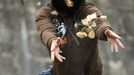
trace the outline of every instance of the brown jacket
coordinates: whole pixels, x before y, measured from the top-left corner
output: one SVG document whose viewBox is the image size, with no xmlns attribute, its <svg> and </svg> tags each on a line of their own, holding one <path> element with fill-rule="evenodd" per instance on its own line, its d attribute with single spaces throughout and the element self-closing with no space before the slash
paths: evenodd
<svg viewBox="0 0 134 75">
<path fill-rule="evenodd" d="M 66 60 L 62 63 L 58 62 L 60 61 L 55 61 L 54 64 L 54 75 L 101 75 L 102 70 L 102 66 L 101 61 L 99 57 L 98 50 L 98 39 L 103 40 L 107 40 L 105 34 L 104 36 L 104 31 L 107 29 L 112 29 L 109 24 L 105 21 L 99 20 L 96 21 L 97 24 L 97 28 L 96 26 L 95 31 L 96 37 L 93 39 L 86 38 L 84 39 L 80 39 L 75 35 L 76 33 L 73 22 L 73 18 L 66 15 L 61 14 L 61 16 L 65 19 L 65 23 L 69 29 L 70 29 L 74 36 L 73 36 L 68 30 L 66 35 L 68 43 L 64 45 L 61 49 L 63 51 L 62 55 L 66 57 Z M 52 19 L 53 21 L 53 17 L 50 13 L 54 10 L 56 10 L 50 5 L 46 6 L 45 6 L 39 9 L 36 14 L 36 20 L 37 26 L 41 39 L 41 40 L 48 48 L 49 50 L 51 43 L 51 41 L 57 37 L 56 34 L 56 26 L 53 24 Z M 88 15 L 94 13 L 92 12 L 97 12 L 97 16 L 101 16 L 102 14 L 100 10 L 94 5 L 90 3 L 89 3 L 80 7 L 77 12 L 75 19 L 78 23 L 79 22 Z M 77 44 L 75 40 L 73 38 L 75 37 L 79 44 Z"/>
</svg>

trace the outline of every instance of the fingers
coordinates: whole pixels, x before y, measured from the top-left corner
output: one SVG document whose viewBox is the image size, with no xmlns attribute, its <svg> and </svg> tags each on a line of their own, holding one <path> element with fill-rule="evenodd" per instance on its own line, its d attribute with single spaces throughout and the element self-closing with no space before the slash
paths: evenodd
<svg viewBox="0 0 134 75">
<path fill-rule="evenodd" d="M 59 51 L 59 53 L 62 53 L 62 51 Z"/>
<path fill-rule="evenodd" d="M 65 60 L 65 57 L 61 56 L 60 53 L 61 52 L 59 48 L 58 50 L 55 51 L 55 56 L 60 62 L 64 62 L 62 61 Z"/>
<path fill-rule="evenodd" d="M 51 58 L 53 62 L 55 59 L 55 58 L 59 60 L 61 62 L 63 62 L 63 60 L 67 59 L 59 54 L 63 52 L 61 50 L 60 52 L 60 47 L 59 47 L 62 40 L 59 36 L 58 38 L 52 41 L 51 48 Z"/>
<path fill-rule="evenodd" d="M 121 37 L 115 33 L 113 33 L 113 36 L 116 38 L 121 39 Z"/>
<path fill-rule="evenodd" d="M 51 51 L 53 51 L 59 47 L 60 43 L 60 37 L 58 37 L 58 38 L 52 41 L 51 47 Z"/>
<path fill-rule="evenodd" d="M 60 46 L 56 44 L 56 45 L 53 46 L 52 44 L 51 51 L 57 50 L 56 49 Z"/>
<path fill-rule="evenodd" d="M 59 50 L 58 46 L 56 49 L 51 51 L 51 60 L 54 61 L 55 59 L 55 55 L 56 51 L 60 51 Z"/>
<path fill-rule="evenodd" d="M 124 46 L 118 38 L 117 41 L 118 45 L 122 48 L 126 48 Z"/>
<path fill-rule="evenodd" d="M 111 52 L 119 52 L 118 48 L 118 44 L 114 41 L 113 40 L 109 40 L 109 41 L 111 44 Z"/>
<path fill-rule="evenodd" d="M 106 30 L 105 33 L 107 36 L 108 40 L 111 44 L 111 51 L 114 52 L 119 52 L 118 48 L 119 50 L 119 47 L 124 48 L 124 46 L 121 42 L 121 40 L 120 42 L 121 37 L 111 30 Z"/>
<path fill-rule="evenodd" d="M 113 44 L 111 44 L 111 52 L 114 52 Z"/>
<path fill-rule="evenodd" d="M 59 48 L 55 49 L 57 50 L 51 51 L 51 58 L 53 62 L 56 57 L 60 62 L 63 62 L 63 60 L 67 59 L 59 54 L 63 51 L 59 51 L 61 50 Z"/>
<path fill-rule="evenodd" d="M 109 29 L 105 31 L 106 36 L 109 38 L 116 38 L 121 39 L 121 37 L 111 30 L 109 30 Z"/>
<path fill-rule="evenodd" d="M 115 52 L 119 52 L 118 48 L 118 44 L 115 42 L 113 42 L 113 45 Z"/>
<path fill-rule="evenodd" d="M 55 55 L 54 57 L 54 52 L 55 51 L 51 52 L 51 60 L 54 61 Z"/>
<path fill-rule="evenodd" d="M 124 48 L 124 46 L 119 39 L 111 39 L 107 40 L 111 43 L 111 52 L 119 52 L 119 47 Z"/>
<path fill-rule="evenodd" d="M 55 55 L 57 59 L 61 62 L 64 62 L 62 61 L 66 59 L 66 58 L 62 56 L 58 53 L 55 54 L 57 55 Z"/>
</svg>

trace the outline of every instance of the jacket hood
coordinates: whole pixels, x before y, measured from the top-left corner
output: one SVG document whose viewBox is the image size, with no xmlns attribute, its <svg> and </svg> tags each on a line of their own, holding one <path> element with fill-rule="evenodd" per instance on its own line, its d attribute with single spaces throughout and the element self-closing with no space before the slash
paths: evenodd
<svg viewBox="0 0 134 75">
<path fill-rule="evenodd" d="M 53 6 L 56 10 L 56 11 L 63 14 L 67 14 L 71 16 L 75 14 L 75 13 L 82 4 L 85 4 L 85 0 L 73 0 L 73 4 L 74 3 L 73 7 L 68 7 L 64 1 L 65 0 L 51 0 L 52 7 Z"/>
</svg>

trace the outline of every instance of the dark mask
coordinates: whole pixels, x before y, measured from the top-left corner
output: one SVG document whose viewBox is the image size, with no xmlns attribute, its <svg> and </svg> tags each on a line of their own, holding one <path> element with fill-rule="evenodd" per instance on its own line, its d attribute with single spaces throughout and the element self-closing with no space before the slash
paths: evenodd
<svg viewBox="0 0 134 75">
<path fill-rule="evenodd" d="M 78 9 L 81 5 L 85 3 L 85 0 L 70 0 L 73 2 L 73 6 L 70 7 L 68 6 L 67 5 L 65 1 L 66 0 L 51 0 L 52 5 L 59 13 L 66 14 L 70 15 L 70 16 L 74 15 L 74 14 Z"/>
</svg>

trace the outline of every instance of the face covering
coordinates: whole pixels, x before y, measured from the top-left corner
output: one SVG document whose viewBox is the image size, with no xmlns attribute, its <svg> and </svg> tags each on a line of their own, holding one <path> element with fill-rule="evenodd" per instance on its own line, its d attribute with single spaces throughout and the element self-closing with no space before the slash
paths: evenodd
<svg viewBox="0 0 134 75">
<path fill-rule="evenodd" d="M 56 10 L 56 11 L 60 13 L 65 14 L 71 15 L 71 16 L 75 14 L 75 13 L 81 5 L 85 3 L 85 0 L 51 0 L 52 7 L 53 6 Z"/>
</svg>

